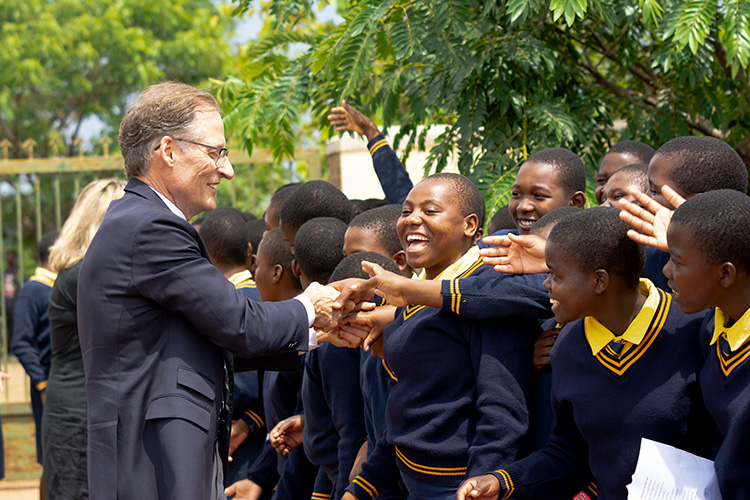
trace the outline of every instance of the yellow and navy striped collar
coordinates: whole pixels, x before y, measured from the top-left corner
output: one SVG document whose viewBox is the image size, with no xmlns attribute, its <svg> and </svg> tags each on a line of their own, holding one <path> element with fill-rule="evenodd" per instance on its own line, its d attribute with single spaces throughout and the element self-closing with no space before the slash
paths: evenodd
<svg viewBox="0 0 750 500">
<path fill-rule="evenodd" d="M 730 327 L 726 326 L 730 318 L 717 306 L 715 310 L 714 327 L 714 332 L 710 344 L 712 345 L 717 342 L 718 338 L 724 333 L 732 352 L 736 351 L 745 344 L 750 336 L 750 309 L 746 310 L 737 322 Z"/>
<path fill-rule="evenodd" d="M 654 316 L 659 304 L 659 295 L 654 284 L 646 279 L 641 279 L 639 285 L 639 292 L 646 297 L 646 301 L 637 315 L 621 336 L 616 336 L 594 317 L 585 317 L 584 321 L 586 338 L 594 356 L 595 356 L 613 340 L 622 340 L 626 347 L 640 344 L 648 331 L 648 327 Z"/>
<path fill-rule="evenodd" d="M 57 274 L 43 267 L 36 267 L 34 275 L 30 279 L 30 281 L 35 281 L 51 287 L 53 286 L 57 276 Z"/>
<path fill-rule="evenodd" d="M 441 272 L 434 280 L 449 280 L 460 276 L 470 269 L 475 266 L 480 257 L 479 254 L 479 248 L 475 245 L 470 248 L 467 252 L 456 261 Z M 423 269 L 418 279 L 427 279 L 425 271 Z"/>
<path fill-rule="evenodd" d="M 252 278 L 251 272 L 247 269 L 234 274 L 228 278 L 230 282 L 234 285 L 236 289 L 247 288 L 256 288 L 256 285 Z"/>
</svg>

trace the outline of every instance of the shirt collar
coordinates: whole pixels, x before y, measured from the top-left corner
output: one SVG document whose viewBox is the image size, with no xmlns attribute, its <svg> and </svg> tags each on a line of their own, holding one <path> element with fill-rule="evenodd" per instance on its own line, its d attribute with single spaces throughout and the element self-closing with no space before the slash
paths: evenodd
<svg viewBox="0 0 750 500">
<path fill-rule="evenodd" d="M 36 267 L 34 274 L 30 279 L 30 281 L 36 281 L 44 284 L 50 287 L 52 287 L 57 276 L 57 274 L 43 267 Z"/>
<path fill-rule="evenodd" d="M 750 337 L 750 309 L 746 310 L 737 322 L 730 327 L 726 326 L 730 318 L 718 307 L 715 308 L 714 331 L 711 341 L 711 346 L 716 342 L 721 334 L 725 333 L 731 351 L 735 351 L 741 347 Z"/>
<path fill-rule="evenodd" d="M 634 319 L 628 326 L 622 336 L 617 337 L 594 317 L 587 316 L 584 320 L 584 329 L 587 340 L 592 350 L 592 354 L 596 355 L 612 340 L 623 340 L 632 344 L 637 345 L 642 341 L 655 314 L 659 304 L 659 294 L 655 286 L 648 279 L 641 279 L 639 283 L 639 292 L 647 298 L 641 309 Z"/>
<path fill-rule="evenodd" d="M 252 276 L 249 270 L 246 269 L 234 274 L 228 278 L 231 283 L 237 288 L 237 286 L 246 282 L 253 283 Z"/>
<path fill-rule="evenodd" d="M 434 278 L 436 280 L 449 280 L 457 277 L 470 268 L 479 258 L 479 248 L 475 245 L 470 248 L 466 253 L 455 262 L 442 271 L 439 275 Z M 421 279 L 426 279 L 426 274 L 423 269 L 419 277 Z"/>
<path fill-rule="evenodd" d="M 167 206 L 170 210 L 173 213 L 187 222 L 187 218 L 181 210 L 172 202 L 162 194 L 151 186 L 149 186 L 160 198 Z"/>
</svg>

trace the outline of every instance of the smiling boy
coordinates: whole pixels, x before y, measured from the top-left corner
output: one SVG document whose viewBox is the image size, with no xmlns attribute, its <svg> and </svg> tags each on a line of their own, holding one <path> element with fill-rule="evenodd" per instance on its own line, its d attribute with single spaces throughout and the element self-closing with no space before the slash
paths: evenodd
<svg viewBox="0 0 750 500">
<path fill-rule="evenodd" d="M 598 207 L 565 217 L 551 232 L 546 248 L 546 258 L 550 273 L 545 285 L 549 292 L 557 322 L 565 325 L 552 352 L 554 428 L 545 448 L 514 464 L 499 464 L 502 468 L 487 475 L 470 479 L 459 489 L 458 498 L 542 498 L 568 490 L 574 494 L 575 478 L 585 473 L 587 462 L 596 480 L 598 497 L 603 500 L 626 500 L 626 487 L 634 473 L 642 436 L 705 456 L 709 454 L 713 441 L 713 424 L 702 404 L 698 375 L 704 359 L 698 338 L 703 315 L 688 316 L 680 312 L 669 296 L 647 280 L 639 280 L 645 257 L 645 250 L 627 237 L 627 225 L 620 220 L 616 208 Z"/>
<path fill-rule="evenodd" d="M 528 426 L 528 414 L 525 398 L 530 372 L 531 342 L 535 320 L 470 321 L 450 312 L 432 307 L 406 306 L 398 309 L 394 320 L 384 331 L 384 357 L 389 369 L 398 380 L 389 397 L 387 412 L 388 443 L 379 440 L 376 449 L 347 490 L 347 498 L 372 499 L 394 472 L 394 456 L 411 498 L 451 499 L 464 477 L 497 461 L 504 462 L 516 458 Z M 424 278 L 431 280 L 474 275 L 482 266 L 474 242 L 484 217 L 484 202 L 476 186 L 464 176 L 443 173 L 430 176 L 415 186 L 406 198 L 397 227 L 410 266 L 424 268 Z M 404 278 L 389 274 L 400 281 Z"/>
<path fill-rule="evenodd" d="M 565 206 L 574 206 L 582 208 L 585 204 L 586 177 L 584 164 L 576 154 L 564 148 L 550 148 L 531 154 L 520 167 L 512 188 L 508 209 L 516 224 L 520 235 L 528 234 L 531 227 L 538 219 L 551 210 Z"/>
</svg>

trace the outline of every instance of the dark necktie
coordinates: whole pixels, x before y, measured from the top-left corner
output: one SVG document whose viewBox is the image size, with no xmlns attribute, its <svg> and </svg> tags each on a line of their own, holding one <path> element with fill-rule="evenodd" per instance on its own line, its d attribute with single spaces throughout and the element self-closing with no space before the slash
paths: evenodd
<svg viewBox="0 0 750 500">
<path fill-rule="evenodd" d="M 609 348 L 618 356 L 620 355 L 624 346 L 624 345 L 621 341 L 613 340 L 608 343 Z"/>
</svg>

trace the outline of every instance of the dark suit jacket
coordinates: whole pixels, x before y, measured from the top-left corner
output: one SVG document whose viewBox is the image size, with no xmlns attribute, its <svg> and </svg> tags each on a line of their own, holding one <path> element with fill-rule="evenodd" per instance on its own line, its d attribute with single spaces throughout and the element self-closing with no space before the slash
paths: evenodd
<svg viewBox="0 0 750 500">
<path fill-rule="evenodd" d="M 130 179 L 123 198 L 112 203 L 82 263 L 78 291 L 78 319 L 86 380 L 88 405 L 88 462 L 90 497 L 95 499 L 210 498 L 216 444 L 226 450 L 228 425 L 222 420 L 228 391 L 225 366 L 226 351 L 249 357 L 274 352 L 308 348 L 308 320 L 304 306 L 297 300 L 264 304 L 248 300 L 209 262 L 208 253 L 195 228 L 171 212 L 152 189 L 138 179 Z"/>
</svg>

